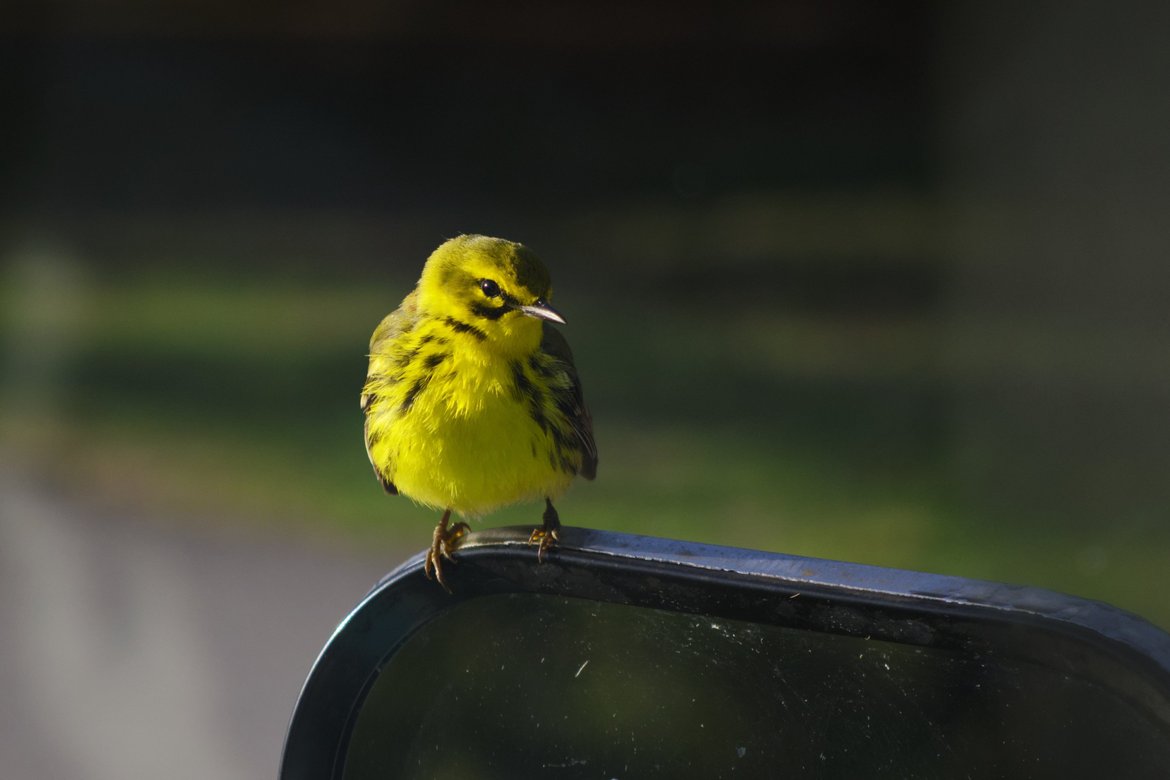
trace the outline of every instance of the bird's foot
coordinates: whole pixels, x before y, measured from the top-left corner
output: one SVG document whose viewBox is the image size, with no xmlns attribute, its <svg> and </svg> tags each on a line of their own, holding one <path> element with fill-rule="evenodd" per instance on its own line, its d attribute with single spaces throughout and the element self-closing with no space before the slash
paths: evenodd
<svg viewBox="0 0 1170 780">
<path fill-rule="evenodd" d="M 538 544 L 538 562 L 543 562 L 544 553 L 559 541 L 559 535 L 560 523 L 558 514 L 550 500 L 546 499 L 546 509 L 542 517 L 543 525 L 533 530 L 529 539 L 529 544 Z"/>
<path fill-rule="evenodd" d="M 538 561 L 543 562 L 544 553 L 559 541 L 559 533 L 555 530 L 549 531 L 543 528 L 537 528 L 532 531 L 528 544 L 538 544 Z"/>
<path fill-rule="evenodd" d="M 452 554 L 457 547 L 460 541 L 470 530 L 470 526 L 465 522 L 461 522 L 448 526 L 450 510 L 447 510 L 434 530 L 431 547 L 428 551 L 424 560 L 424 573 L 427 578 L 436 580 L 448 593 L 452 593 L 443 576 L 442 567 L 443 558 L 456 564 Z"/>
</svg>

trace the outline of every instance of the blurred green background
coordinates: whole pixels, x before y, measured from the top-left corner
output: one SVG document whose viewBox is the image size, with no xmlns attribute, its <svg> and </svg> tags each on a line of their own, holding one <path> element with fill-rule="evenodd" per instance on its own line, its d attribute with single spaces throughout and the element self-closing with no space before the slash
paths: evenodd
<svg viewBox="0 0 1170 780">
<path fill-rule="evenodd" d="M 457 232 L 484 232 L 528 243 L 549 265 L 597 427 L 599 479 L 575 486 L 559 506 L 565 523 L 1044 586 L 1109 601 L 1170 627 L 1170 479 L 1167 232 L 1166 68 L 1156 67 L 1165 12 L 1155 5 L 1127 17 L 1049 6 L 845 2 L 596 5 L 357 3 L 339 9 L 199 4 L 58 5 L 12 22 L 0 54 L 8 89 L 3 145 L 3 462 L 102 512 L 255 528 L 263 534 L 386 552 L 385 569 L 428 541 L 435 513 L 383 495 L 365 460 L 357 400 L 370 330 L 410 290 L 429 251 Z M 494 514 L 488 524 L 536 523 L 539 506 Z"/>
</svg>

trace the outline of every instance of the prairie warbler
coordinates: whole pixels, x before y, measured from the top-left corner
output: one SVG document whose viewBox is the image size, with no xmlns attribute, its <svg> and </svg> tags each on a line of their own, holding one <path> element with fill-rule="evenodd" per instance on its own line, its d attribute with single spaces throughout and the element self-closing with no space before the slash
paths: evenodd
<svg viewBox="0 0 1170 780">
<path fill-rule="evenodd" d="M 462 518 L 477 518 L 498 507 L 525 500 L 546 500 L 543 523 L 531 533 L 540 558 L 558 538 L 559 519 L 553 504 L 577 474 L 593 480 L 598 460 L 591 422 L 568 344 L 550 324 L 566 322 L 549 304 L 552 292 L 548 271 L 533 252 L 519 243 L 478 235 L 463 235 L 443 243 L 429 257 L 416 287 L 377 327 L 371 337 L 368 374 L 361 395 L 367 454 L 384 489 L 442 511 L 423 570 L 446 588 L 441 565 L 468 530 L 467 522 L 448 523 L 453 511 Z"/>
</svg>

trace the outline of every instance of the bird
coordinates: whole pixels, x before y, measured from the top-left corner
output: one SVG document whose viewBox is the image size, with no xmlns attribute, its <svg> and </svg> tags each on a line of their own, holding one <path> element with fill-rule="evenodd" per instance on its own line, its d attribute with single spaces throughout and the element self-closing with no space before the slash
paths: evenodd
<svg viewBox="0 0 1170 780">
<path fill-rule="evenodd" d="M 550 274 L 535 253 L 523 244 L 486 235 L 466 234 L 445 241 L 427 258 L 416 286 L 376 327 L 370 339 L 368 372 L 360 395 L 366 451 L 375 474 L 385 491 L 442 512 L 424 560 L 424 574 L 450 592 L 442 568 L 470 528 L 466 520 L 478 519 L 500 507 L 524 501 L 545 501 L 542 524 L 529 535 L 540 562 L 559 539 L 560 520 L 554 504 L 577 476 L 593 481 L 599 463 L 591 418 L 568 343 L 554 325 L 567 323 L 553 306 Z M 451 524 L 452 512 L 462 519 Z"/>
</svg>

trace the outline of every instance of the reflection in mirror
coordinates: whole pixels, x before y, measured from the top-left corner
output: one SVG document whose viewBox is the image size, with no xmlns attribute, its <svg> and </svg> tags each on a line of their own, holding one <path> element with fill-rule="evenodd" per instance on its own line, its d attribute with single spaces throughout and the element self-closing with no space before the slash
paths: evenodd
<svg viewBox="0 0 1170 780">
<path fill-rule="evenodd" d="M 345 778 L 688 777 L 860 777 L 1147 776 L 1152 768 L 1170 768 L 1170 740 L 1165 723 L 1086 679 L 990 652 L 944 650 L 548 595 L 514 594 L 476 598 L 448 611 L 417 632 L 387 660 L 356 717 L 345 763 Z"/>
</svg>

